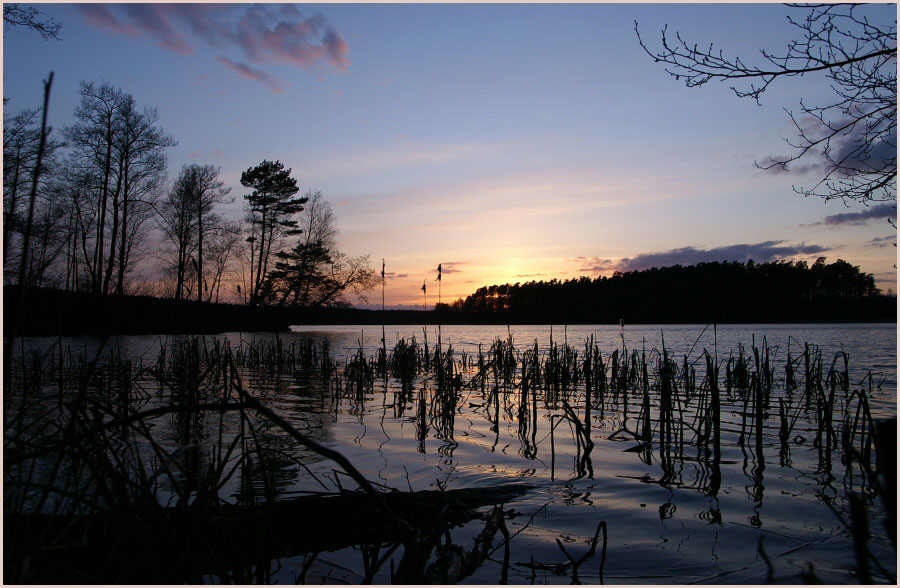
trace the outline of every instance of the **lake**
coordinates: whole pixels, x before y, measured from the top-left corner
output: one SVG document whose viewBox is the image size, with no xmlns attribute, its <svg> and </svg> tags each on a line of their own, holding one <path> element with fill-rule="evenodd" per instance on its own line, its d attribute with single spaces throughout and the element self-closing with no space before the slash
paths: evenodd
<svg viewBox="0 0 900 588">
<path fill-rule="evenodd" d="M 896 417 L 897 335 L 896 324 L 801 324 L 793 325 L 639 325 L 385 326 L 385 346 L 391 361 L 398 340 L 451 352 L 448 377 L 434 365 L 416 368 L 412 377 L 381 374 L 367 380 L 348 366 L 376 375 L 382 340 L 381 326 L 295 326 L 289 334 L 231 333 L 200 339 L 199 346 L 227 343 L 238 359 L 243 387 L 299 430 L 344 456 L 379 487 L 407 490 L 524 487 L 522 495 L 506 504 L 511 554 L 508 569 L 509 583 L 569 583 L 574 575 L 567 559 L 584 556 L 602 520 L 607 524 L 602 580 L 607 583 L 762 583 L 769 579 L 794 583 L 814 577 L 826 583 L 859 583 L 853 536 L 841 519 L 850 520 L 850 496 L 858 496 L 867 507 L 872 580 L 886 583 L 896 576 L 896 552 L 884 529 L 885 511 L 875 478 L 846 454 L 850 446 L 866 450 L 865 403 L 874 421 Z M 68 363 L 116 354 L 131 361 L 149 407 L 164 402 L 163 387 L 142 369 L 159 364 L 160 350 L 184 339 L 175 337 L 126 336 L 108 338 L 25 338 L 14 353 L 26 367 L 65 348 Z M 286 454 L 273 478 L 281 501 L 305 493 L 355 488 L 335 464 L 296 445 L 279 430 L 265 429 L 266 441 Z M 278 562 L 273 580 L 295 582 L 307 562 L 306 581 L 361 582 L 364 549 L 352 547 L 316 556 L 293 555 Z M 298 358 L 307 339 L 326 349 L 338 372 L 324 380 L 304 375 Z M 718 364 L 721 401 L 718 444 L 711 441 L 711 393 L 706 366 Z M 152 421 L 161 446 L 174 448 L 185 439 L 178 420 L 169 416 Z M 489 585 L 500 581 L 503 549 L 493 553 L 466 581 Z M 601 582 L 600 547 L 578 567 L 578 579 L 589 584 Z M 485 522 L 475 520 L 451 531 L 453 542 L 469 549 Z M 212 447 L 221 442 L 206 418 L 193 442 Z M 222 495 L 236 497 L 247 489 L 235 480 L 224 486 Z M 372 579 L 378 584 L 391 581 L 387 563 Z M 16 394 L 6 394 L 6 416 L 17 409 Z M 496 340 L 509 362 L 489 352 Z M 159 496 L 173 498 L 176 490 L 163 484 Z M 588 344 L 592 342 L 590 367 L 584 362 Z"/>
</svg>

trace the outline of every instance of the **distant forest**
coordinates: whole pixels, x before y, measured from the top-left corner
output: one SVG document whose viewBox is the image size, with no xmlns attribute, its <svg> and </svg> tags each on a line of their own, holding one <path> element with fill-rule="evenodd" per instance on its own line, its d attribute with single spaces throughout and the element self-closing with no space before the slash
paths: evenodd
<svg viewBox="0 0 900 588">
<path fill-rule="evenodd" d="M 828 264 L 823 256 L 811 266 L 802 261 L 706 263 L 690 266 L 675 266 L 623 273 L 617 272 L 610 277 L 583 277 L 562 281 L 556 280 L 486 286 L 478 289 L 472 295 L 448 305 L 442 305 L 441 310 L 472 313 L 503 313 L 523 320 L 546 319 L 537 321 L 614 323 L 621 319 L 631 322 L 736 322 L 834 320 L 896 320 L 896 297 L 881 295 L 872 275 L 860 272 L 859 268 L 841 260 Z"/>
<path fill-rule="evenodd" d="M 17 287 L 5 287 L 4 316 L 20 316 L 20 334 L 45 335 L 130 333 L 196 333 L 203 332 L 285 330 L 292 324 L 614 324 L 623 318 L 628 324 L 681 323 L 840 322 L 896 322 L 898 298 L 880 294 L 871 276 L 842 260 L 827 265 L 821 258 L 809 268 L 804 262 L 740 263 L 708 263 L 615 274 L 608 278 L 586 278 L 483 287 L 467 298 L 451 304 L 438 304 L 434 310 L 373 310 L 333 307 L 315 308 L 296 305 L 238 305 L 136 296 L 103 296 L 43 288 L 30 290 L 28 297 L 21 301 Z M 13 321 L 5 321 L 7 335 Z M 16 312 L 17 299 L 22 303 Z"/>
</svg>

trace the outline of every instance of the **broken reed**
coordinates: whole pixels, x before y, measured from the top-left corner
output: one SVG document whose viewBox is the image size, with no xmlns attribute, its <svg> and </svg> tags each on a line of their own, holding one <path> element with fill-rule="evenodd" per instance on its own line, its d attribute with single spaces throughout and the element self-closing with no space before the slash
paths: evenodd
<svg viewBox="0 0 900 588">
<path fill-rule="evenodd" d="M 150 529 L 163 513 L 159 507 L 188 508 L 198 514 L 227 500 L 220 492 L 235 479 L 239 504 L 256 504 L 273 500 L 272 473 L 280 469 L 258 437 L 257 421 L 235 397 L 241 385 L 227 343 L 216 342 L 201 348 L 196 341 L 181 340 L 163 348 L 152 366 L 131 363 L 114 350 L 87 358 L 59 354 L 46 369 L 57 376 L 28 391 L 15 385 L 6 394 L 23 392 L 14 411 L 7 413 L 4 446 L 6 455 L 4 509 L 7 518 L 6 537 L 14 547 L 7 553 L 5 574 L 18 581 L 64 581 L 79 577 L 83 581 L 105 583 L 147 577 L 170 581 L 207 581 L 217 571 L 222 581 L 261 582 L 269 580 L 268 571 L 255 565 L 253 553 L 210 560 L 209 539 L 196 527 L 188 527 L 176 562 L 172 559 L 174 547 Z M 69 576 L 46 545 L 66 546 L 67 529 L 55 520 L 81 521 L 84 539 L 104 543 L 103 553 L 85 551 L 79 570 L 91 569 L 94 576 Z M 190 567 L 195 556 L 212 562 L 202 571 Z M 140 558 L 121 545 L 127 535 L 129 548 L 140 551 Z M 257 536 L 255 547 L 262 549 L 265 537 Z M 225 426 L 226 413 L 233 423 L 241 426 Z"/>
<path fill-rule="evenodd" d="M 776 438 L 782 459 L 789 458 L 789 446 L 799 433 L 814 435 L 813 445 L 822 451 L 822 464 L 831 463 L 830 452 L 840 446 L 846 453 L 856 446 L 855 458 L 843 462 L 850 468 L 855 460 L 862 470 L 871 462 L 874 426 L 868 406 L 866 389 L 849 390 L 849 356 L 838 352 L 826 373 L 821 351 L 814 345 L 803 345 L 803 353 L 793 358 L 789 352 L 781 378 L 774 360 L 776 352 L 764 338 L 759 346 L 754 338 L 749 349 L 742 345 L 723 362 L 705 349 L 694 361 L 685 354 L 676 359 L 663 345 L 662 350 L 629 350 L 624 345 L 606 356 L 592 338 L 585 341 L 582 352 L 570 345 L 553 342 L 543 350 L 535 342 L 520 350 L 510 337 L 495 340 L 486 353 L 480 345 L 476 356 L 453 357 L 452 353 L 441 353 L 437 346 L 427 349 L 401 340 L 390 354 L 392 374 L 407 390 L 417 378 L 423 383 L 418 396 L 431 402 L 418 404 L 422 431 L 432 425 L 440 439 L 452 439 L 451 416 L 462 409 L 460 387 L 480 391 L 486 417 L 491 421 L 491 430 L 498 433 L 501 407 L 518 426 L 522 455 L 529 458 L 536 457 L 540 416 L 570 422 L 579 453 L 589 454 L 592 427 L 602 426 L 607 419 L 621 418 L 622 427 L 613 434 L 631 436 L 638 442 L 658 447 L 664 470 L 670 470 L 674 460 L 684 459 L 690 447 L 704 464 L 720 464 L 724 438 L 735 433 L 733 415 L 738 415 L 740 426 L 737 444 L 751 451 L 756 461 L 762 461 L 770 439 Z M 802 415 L 815 429 L 799 431 L 795 428 Z M 455 385 L 447 386 L 452 373 Z"/>
<path fill-rule="evenodd" d="M 649 463 L 652 446 L 657 446 L 664 484 L 679 484 L 677 462 L 694 460 L 708 470 L 702 490 L 715 495 L 718 489 L 723 445 L 733 441 L 755 459 L 754 479 L 761 485 L 761 466 L 771 439 L 776 439 L 782 463 L 789 464 L 792 441 L 811 436 L 820 457 L 820 473 L 832 479 L 832 452 L 840 451 L 850 486 L 869 490 L 874 483 L 875 424 L 867 401 L 876 385 L 871 374 L 852 387 L 847 353 L 838 353 L 828 365 L 819 347 L 807 344 L 793 357 L 789 346 L 781 379 L 776 372 L 775 352 L 764 339 L 719 361 L 706 349 L 695 359 L 677 358 L 668 350 L 628 350 L 624 344 L 605 355 L 591 337 L 580 351 L 566 342 L 541 349 L 536 341 L 520 350 L 510 336 L 471 356 L 410 340 L 399 340 L 386 356 L 368 358 L 361 342 L 342 365 L 333 358 L 328 343 L 299 338 L 287 343 L 279 336 L 229 344 L 226 340 L 177 338 L 161 345 L 156 360 L 148 365 L 123 358 L 115 349 L 92 357 L 56 345 L 49 353 L 19 352 L 8 367 L 14 385 L 8 392 L 5 439 L 6 473 L 5 507 L 13 512 L 71 513 L 154 504 L 221 504 L 223 488 L 236 488 L 235 499 L 246 505 L 270 503 L 280 494 L 285 467 L 305 467 L 309 452 L 288 436 L 271 436 L 272 425 L 241 402 L 242 377 L 252 386 L 285 379 L 306 384 L 295 392 L 338 407 L 342 399 L 351 399 L 360 415 L 377 390 L 377 375 L 382 374 L 385 398 L 392 389 L 395 417 L 414 410 L 421 452 L 430 431 L 452 449 L 456 415 L 467 401 L 483 411 L 499 441 L 501 412 L 517 423 L 522 454 L 527 460 L 538 457 L 540 419 L 548 418 L 551 455 L 559 441 L 557 424 L 569 423 L 576 448 L 575 477 L 593 476 L 590 457 L 598 431 L 619 427 L 609 438 L 631 438 L 640 444 L 642 459 Z M 248 566 L 226 577 L 235 580 L 265 580 L 260 567 Z M 122 570 L 112 566 L 102 578 L 113 579 Z M 482 404 L 472 403 L 472 394 L 480 393 Z"/>
<path fill-rule="evenodd" d="M 496 507 L 479 539 L 483 544 L 466 556 L 463 570 L 428 563 L 433 544 L 417 545 L 422 535 L 392 513 L 386 502 L 343 456 L 305 436 L 243 389 L 241 364 L 306 381 L 335 378 L 327 347 L 304 343 L 287 347 L 277 338 L 273 341 L 253 341 L 234 352 L 227 342 L 180 339 L 162 346 L 154 364 L 144 367 L 123 359 L 116 351 L 99 352 L 90 360 L 60 354 L 48 363 L 42 354 L 23 354 L 15 375 L 18 408 L 7 412 L 5 436 L 5 579 L 21 582 L 69 582 L 74 578 L 89 583 L 180 582 L 271 583 L 282 551 L 271 543 L 271 534 L 289 522 L 268 520 L 283 489 L 278 480 L 287 459 L 307 467 L 298 457 L 311 452 L 332 460 L 374 498 L 373 506 L 392 521 L 398 541 L 380 561 L 377 554 L 365 563 L 368 583 L 398 545 L 406 545 L 398 569 L 411 578 L 429 577 L 440 567 L 443 583 L 459 581 L 483 563 L 498 528 L 509 542 L 501 508 Z M 443 411 L 451 418 L 444 426 L 452 437 L 452 417 L 461 385 L 451 346 L 435 360 L 439 390 L 448 392 Z M 350 384 L 343 389 L 358 390 L 366 385 L 378 362 L 366 361 L 360 347 L 341 375 Z M 425 529 L 427 536 L 448 537 L 443 549 L 450 547 L 446 514 L 450 506 L 446 501 L 438 523 Z M 287 438 L 271 436 L 273 426 L 284 430 Z M 325 386 L 319 392 L 340 394 L 339 388 Z M 508 574 L 509 545 L 501 574 Z M 229 503 L 243 508 L 221 510 Z"/>
<path fill-rule="evenodd" d="M 842 448 L 848 473 L 855 463 L 861 471 L 870 470 L 875 426 L 867 402 L 875 381 L 868 376 L 868 388 L 850 389 L 849 356 L 843 352 L 836 354 L 827 373 L 821 351 L 815 345 L 803 345 L 803 353 L 793 358 L 789 350 L 781 378 L 774 360 L 777 352 L 764 337 L 760 346 L 754 338 L 749 349 L 742 345 L 722 362 L 706 349 L 693 361 L 686 354 L 677 359 L 663 346 L 662 350 L 628 350 L 624 345 L 606 356 L 591 337 L 586 341 L 582 352 L 567 344 L 552 343 L 542 351 L 536 342 L 520 350 L 510 338 L 495 340 L 486 354 L 479 348 L 477 359 L 461 358 L 455 369 L 472 374 L 466 387 L 481 391 L 486 416 L 497 431 L 501 407 L 513 408 L 508 417 L 518 423 L 523 456 L 536 456 L 535 434 L 539 426 L 539 410 L 552 422 L 559 417 L 571 423 L 576 444 L 585 454 L 593 427 L 602 427 L 606 419 L 620 418 L 622 425 L 612 436 L 632 436 L 637 442 L 658 446 L 664 470 L 691 451 L 704 463 L 717 470 L 722 458 L 722 446 L 737 432 L 737 444 L 749 450 L 760 463 L 773 437 L 783 459 L 789 457 L 791 441 L 808 434 L 814 437 L 813 446 L 821 451 L 822 468 L 831 468 L 831 451 Z M 444 395 L 435 414 L 448 415 L 452 413 Z M 801 416 L 814 428 L 796 429 Z M 437 370 L 435 377 L 448 370 L 446 359 Z M 420 375 L 428 374 L 428 367 L 420 366 Z M 741 428 L 735 431 L 734 414 Z"/>
<path fill-rule="evenodd" d="M 661 351 L 629 350 L 623 345 L 606 357 L 591 336 L 582 349 L 553 342 L 543 351 L 536 342 L 520 351 L 511 338 L 495 340 L 485 354 L 479 346 L 478 359 L 436 346 L 419 345 L 415 338 L 398 341 L 386 357 L 367 357 L 361 342 L 340 368 L 327 343 L 295 338 L 289 345 L 279 336 L 244 341 L 232 348 L 216 338 L 207 346 L 181 339 L 162 346 L 152 371 L 186 379 L 166 383 L 174 402 L 187 409 L 196 401 L 199 365 L 216 365 L 226 348 L 234 365 L 250 374 L 281 375 L 299 381 L 323 382 L 334 404 L 347 397 L 360 404 L 374 395 L 376 378 L 386 365 L 389 377 L 395 382 L 395 407 L 401 412 L 412 403 L 413 389 L 421 382 L 429 407 L 429 419 L 440 419 L 438 429 L 442 438 L 452 438 L 452 417 L 459 409 L 462 387 L 480 389 L 485 406 L 494 408 L 493 427 L 498 425 L 500 406 L 516 406 L 514 413 L 525 438 L 535 438 L 539 410 L 567 417 L 563 403 L 576 407 L 581 428 L 589 434 L 593 427 L 618 414 L 622 422 L 621 432 L 640 442 L 657 444 L 661 450 L 683 454 L 685 445 L 697 448 L 701 454 L 721 456 L 723 400 L 739 413 L 741 427 L 738 444 L 749 443 L 757 456 L 763 452 L 771 416 L 778 420 L 772 428 L 784 455 L 801 413 L 815 424 L 813 445 L 825 452 L 857 446 L 860 457 L 870 460 L 874 427 L 868 407 L 868 392 L 861 387 L 851 391 L 847 353 L 837 353 L 826 373 L 823 355 L 816 346 L 806 344 L 795 358 L 789 347 L 781 379 L 777 379 L 773 350 L 764 338 L 760 348 L 754 340 L 748 352 L 742 345 L 723 362 L 717 362 L 706 349 L 694 362 L 684 355 L 677 361 L 664 345 Z M 58 385 L 64 386 L 75 376 L 64 367 L 72 362 L 71 351 L 56 350 L 47 357 L 35 352 L 18 357 L 11 368 L 25 396 L 53 374 Z M 128 397 L 142 368 L 113 355 L 93 368 L 92 381 L 84 385 L 101 392 L 112 386 Z M 773 391 L 780 393 L 773 413 Z M 724 366 L 724 383 L 718 376 Z M 703 378 L 697 386 L 698 368 Z"/>
</svg>

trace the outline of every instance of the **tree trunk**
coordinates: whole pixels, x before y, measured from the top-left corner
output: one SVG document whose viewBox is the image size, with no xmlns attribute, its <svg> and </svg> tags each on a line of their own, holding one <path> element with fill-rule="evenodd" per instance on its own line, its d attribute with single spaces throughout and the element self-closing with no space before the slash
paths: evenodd
<svg viewBox="0 0 900 588">
<path fill-rule="evenodd" d="M 117 254 L 116 245 L 118 243 L 120 223 L 119 216 L 119 211 L 123 188 L 123 180 L 122 175 L 124 166 L 120 165 L 116 188 L 113 195 L 112 225 L 110 239 L 108 260 L 103 283 L 103 294 L 109 294 L 112 275 Z M 124 231 L 121 240 L 125 240 Z"/>
<path fill-rule="evenodd" d="M 253 289 L 250 300 L 250 306 L 256 305 L 262 283 L 261 275 L 263 271 L 263 255 L 265 243 L 266 223 L 266 211 L 263 207 L 259 244 L 256 276 L 255 281 L 251 275 L 251 280 L 253 283 Z"/>
<path fill-rule="evenodd" d="M 20 166 L 21 159 L 20 155 L 17 151 L 16 159 L 16 163 L 11 190 L 9 209 L 6 213 L 3 220 L 3 261 L 5 267 L 8 253 L 10 245 L 10 228 L 14 225 L 15 207 L 16 209 Z"/>
<path fill-rule="evenodd" d="M 128 205 L 127 182 L 127 175 L 126 177 L 126 189 L 122 204 L 122 217 L 121 221 L 122 233 L 119 255 L 119 263 L 116 290 L 117 295 L 124 295 L 124 279 L 126 264 L 127 241 L 128 219 Z"/>
<path fill-rule="evenodd" d="M 198 198 L 198 245 L 197 268 L 198 289 L 197 296 L 197 301 L 202 303 L 203 285 L 203 225 L 202 218 L 203 214 L 202 205 L 202 187 Z"/>
<path fill-rule="evenodd" d="M 108 129 L 106 136 L 106 154 L 103 172 L 103 184 L 101 188 L 101 198 L 99 208 L 99 221 L 97 229 L 97 241 L 95 245 L 94 268 L 94 277 L 93 292 L 96 294 L 101 294 L 102 264 L 104 257 L 104 245 L 106 213 L 107 204 L 109 193 L 109 178 L 111 170 L 112 132 L 111 127 L 112 123 L 111 114 L 107 121 Z"/>
</svg>

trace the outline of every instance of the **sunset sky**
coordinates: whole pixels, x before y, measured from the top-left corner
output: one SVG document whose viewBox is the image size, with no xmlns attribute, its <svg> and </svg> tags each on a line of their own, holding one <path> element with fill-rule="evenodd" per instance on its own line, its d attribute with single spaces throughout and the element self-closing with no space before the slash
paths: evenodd
<svg viewBox="0 0 900 588">
<path fill-rule="evenodd" d="M 302 189 L 322 190 L 337 215 L 340 248 L 351 255 L 369 254 L 374 268 L 387 260 L 387 305 L 422 304 L 421 282 L 428 280 L 429 307 L 437 298 L 436 267 L 443 263 L 442 299 L 446 303 L 488 284 L 571 277 L 700 261 L 842 258 L 874 275 L 880 287 L 896 290 L 896 232 L 885 219 L 896 216 L 895 206 L 845 204 L 798 196 L 791 187 L 814 185 L 817 174 L 763 172 L 753 162 L 791 152 L 783 138 L 792 136 L 786 109 L 799 110 L 799 101 L 825 101 L 831 94 L 824 76 L 781 80 L 756 102 L 735 97 L 726 83 L 688 89 L 643 52 L 634 33 L 635 19 L 646 42 L 656 47 L 664 24 L 688 39 L 754 60 L 760 47 L 781 52 L 796 30 L 785 19 L 791 9 L 781 5 L 576 4 L 572 5 L 235 4 L 101 5 L 44 4 L 37 7 L 63 25 L 58 42 L 21 27 L 5 30 L 3 52 L 5 110 L 14 113 L 40 104 L 43 78 L 55 71 L 49 118 L 58 130 L 71 121 L 80 80 L 107 81 L 133 95 L 139 106 L 157 107 L 162 125 L 180 144 L 168 152 L 170 179 L 187 163 L 214 163 L 237 199 L 224 214 L 242 217 L 241 172 L 265 159 L 278 159 L 291 168 Z M 870 18 L 894 23 L 897 5 L 870 7 Z M 381 304 L 379 290 L 368 301 Z"/>
</svg>

